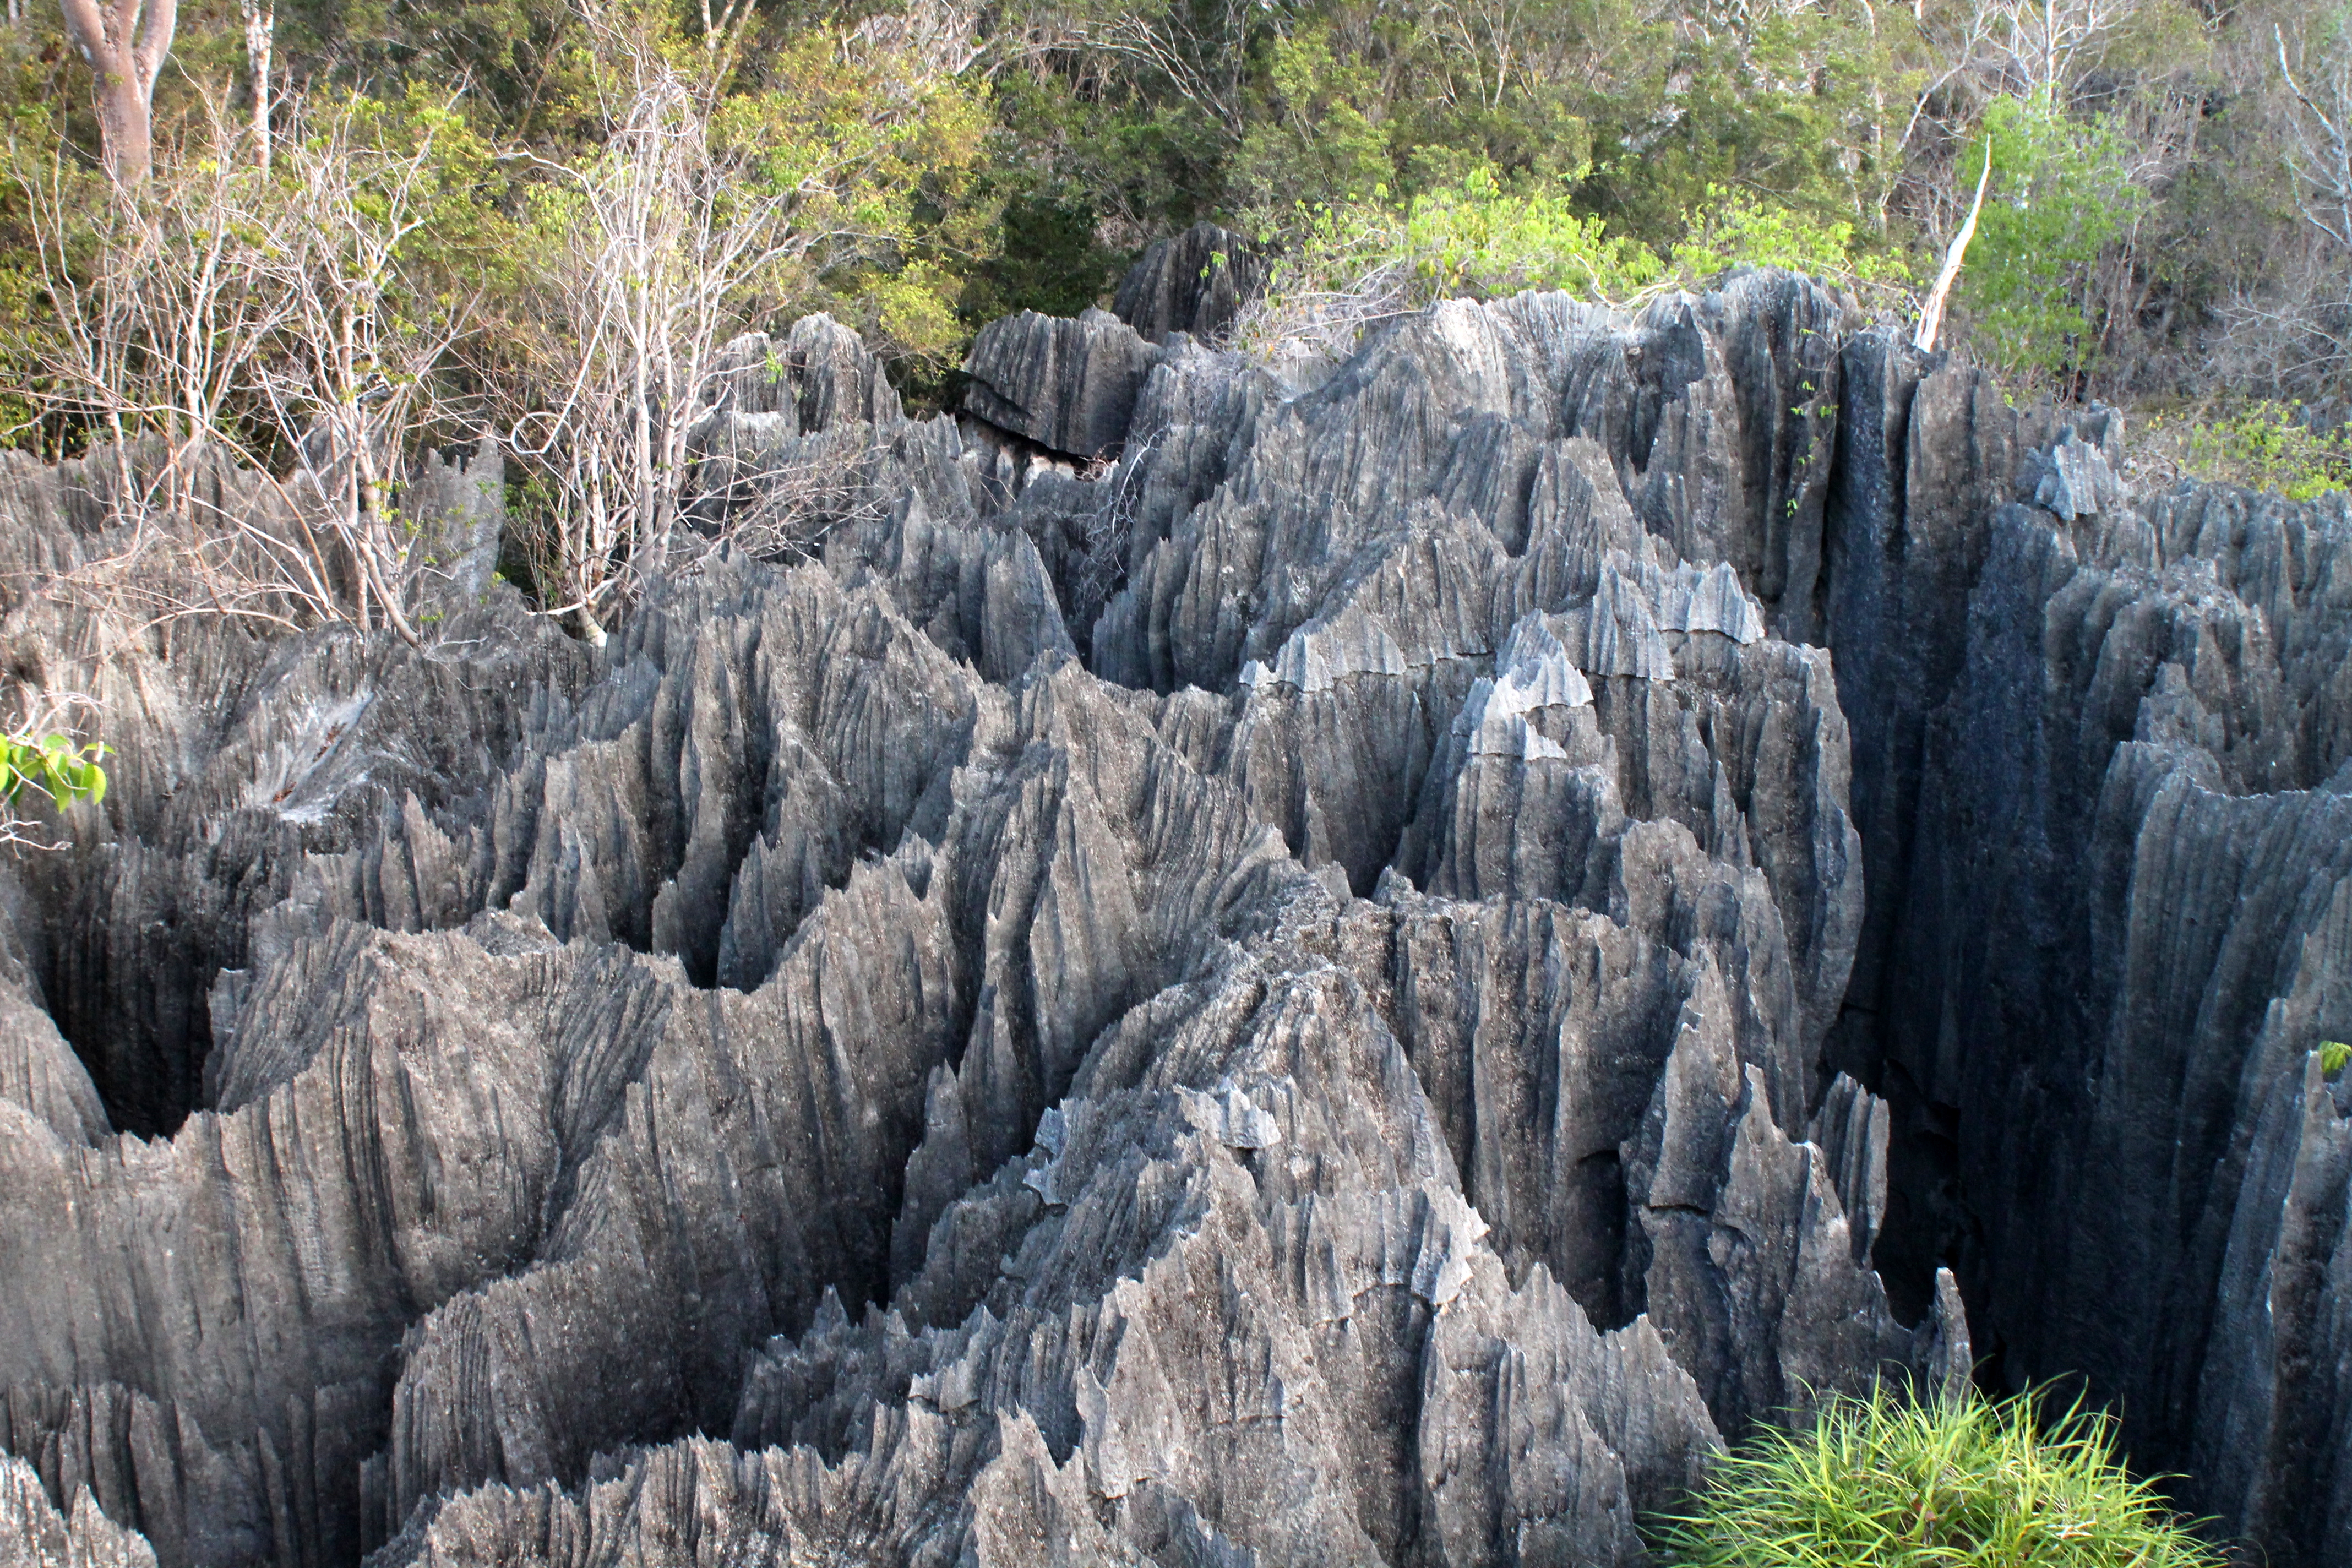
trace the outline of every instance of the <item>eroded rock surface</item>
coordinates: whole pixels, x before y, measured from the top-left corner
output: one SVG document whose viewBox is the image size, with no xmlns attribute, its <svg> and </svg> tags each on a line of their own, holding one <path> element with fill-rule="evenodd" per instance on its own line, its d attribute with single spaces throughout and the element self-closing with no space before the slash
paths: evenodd
<svg viewBox="0 0 2352 1568">
<path fill-rule="evenodd" d="M 1247 237 L 1205 220 L 1178 235 L 1154 243 L 1123 279 L 1113 301 L 1113 312 L 1148 340 L 1157 342 L 1178 331 L 1206 342 L 1219 342 L 1233 325 L 1239 310 L 1264 289 L 1265 265 L 1257 246 Z"/>
<path fill-rule="evenodd" d="M 104 607 L 22 596 L 0 633 L 62 672 L 95 649 L 119 784 L 71 851 L 15 873 L 0 908 L 0 1529 L 104 1563 L 655 1561 L 1641 1563 L 1640 1526 L 1745 1430 L 1876 1379 L 1953 1388 L 1989 1344 L 1994 1377 L 2083 1370 L 2158 1453 L 2196 1453 L 2203 1502 L 2286 1561 L 2327 1561 L 2352 1505 L 2333 1280 L 2352 1140 L 2309 1050 L 2352 1007 L 2344 513 L 2210 490 L 2127 505 L 2105 464 L 2106 425 L 2014 415 L 1963 366 L 1920 363 L 1810 283 L 1759 272 L 1626 316 L 1554 296 L 1443 307 L 1385 329 L 1306 394 L 1202 343 L 1176 247 L 1121 290 L 1127 321 L 1016 317 L 982 332 L 963 416 L 910 421 L 856 338 L 822 318 L 734 345 L 738 373 L 696 428 L 697 523 L 740 542 L 649 595 L 593 655 L 491 588 L 422 650 L 341 632 L 265 639 L 203 622 L 108 642 Z M 9 471 L 17 560 L 54 573 L 104 549 L 79 471 Z"/>
</svg>

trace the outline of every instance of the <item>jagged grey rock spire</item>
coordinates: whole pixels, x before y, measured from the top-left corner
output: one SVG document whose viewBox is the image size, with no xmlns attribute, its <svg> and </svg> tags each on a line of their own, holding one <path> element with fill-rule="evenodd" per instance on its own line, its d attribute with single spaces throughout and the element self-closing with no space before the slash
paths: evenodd
<svg viewBox="0 0 2352 1568">
<path fill-rule="evenodd" d="M 2000 1375 L 2081 1369 L 2124 1391 L 2151 1449 L 2213 1442 L 2206 1503 L 2290 1560 L 2327 1560 L 2344 1401 L 2300 1367 L 2328 1352 L 2343 1116 L 2304 1054 L 2344 999 L 2352 903 L 2332 838 L 2347 743 L 2341 513 L 2205 490 L 2133 507 L 2113 487 L 2106 426 L 2014 415 L 1965 367 L 1919 359 L 1803 280 L 1752 272 L 1629 316 L 1553 296 L 1444 305 L 1383 329 L 1305 394 L 1183 335 L 1024 315 L 983 332 L 963 414 L 910 421 L 854 337 L 824 321 L 757 343 L 697 434 L 703 528 L 762 504 L 761 475 L 832 473 L 787 558 L 725 552 L 647 598 L 593 656 L 493 594 L 426 649 L 324 632 L 268 644 L 193 626 L 106 666 L 122 785 L 75 854 L 16 876 L 0 925 L 0 1447 L 32 1461 L 45 1504 L 20 1531 L 137 1530 L 163 1563 L 837 1558 L 929 1563 L 1642 1562 L 1641 1516 L 1675 1500 L 1726 1439 L 1882 1377 L 1949 1393 L 1990 1346 Z M 19 557 L 65 565 L 99 549 L 67 469 L 6 474 Z M 0 635 L 63 660 L 95 634 L 68 605 L 13 600 Z M 2051 1303 L 2096 1273 L 2170 1295 L 2095 1325 Z M 2245 934 L 2211 931 L 2220 886 Z"/>
</svg>

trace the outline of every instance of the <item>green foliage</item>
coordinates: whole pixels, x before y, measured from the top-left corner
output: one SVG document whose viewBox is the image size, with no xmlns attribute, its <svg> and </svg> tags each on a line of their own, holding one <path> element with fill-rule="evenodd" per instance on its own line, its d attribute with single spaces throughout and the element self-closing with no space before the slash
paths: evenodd
<svg viewBox="0 0 2352 1568">
<path fill-rule="evenodd" d="M 1811 1430 L 1795 1433 L 1769 1428 L 1717 1461 L 1689 1512 L 1663 1521 L 1657 1535 L 1664 1562 L 1681 1568 L 2221 1568 L 2221 1557 L 2188 1532 L 2148 1484 L 2131 1479 L 2116 1456 L 2112 1419 L 2077 1405 L 2052 1418 L 2031 1394 L 1994 1403 L 1974 1395 L 1921 1407 L 1879 1392 L 1866 1400 L 1837 1399 L 1822 1407 Z"/>
<path fill-rule="evenodd" d="M 1475 169 L 1457 187 L 1436 190 L 1408 202 L 1395 230 L 1398 251 L 1426 298 L 1463 295 L 1494 297 L 1529 289 L 1567 290 L 1594 299 L 1619 300 L 1633 297 L 1660 281 L 1664 272 L 1654 255 L 1631 240 L 1610 235 L 1601 220 L 1580 216 L 1567 196 L 1552 190 L 1506 190 L 1490 168 Z"/>
<path fill-rule="evenodd" d="M 108 778 L 100 761 L 108 749 L 95 742 L 78 745 L 69 738 L 57 733 L 41 736 L 0 734 L 0 807 L 13 812 L 28 793 L 62 806 L 83 802 L 97 803 L 104 798 Z"/>
<path fill-rule="evenodd" d="M 2352 1045 L 2346 1042 L 2330 1040 L 2319 1042 L 2318 1052 L 2321 1068 L 2325 1076 L 2332 1077 L 2342 1070 L 2348 1064 L 2352 1064 Z"/>
<path fill-rule="evenodd" d="M 2141 210 L 2145 198 L 2128 177 L 2129 148 L 2110 126 L 2076 120 L 2046 98 L 1998 100 L 1986 110 L 1982 134 L 1959 163 L 1963 171 L 1980 170 L 1989 148 L 1993 168 L 1982 216 L 1957 291 L 1990 358 L 2010 373 L 2058 376 L 2087 369 L 2098 353 L 2088 307 L 2092 266 Z"/>
<path fill-rule="evenodd" d="M 1058 200 L 1050 195 L 1029 191 L 1006 200 L 990 255 L 974 268 L 961 297 L 961 312 L 977 323 L 1027 308 L 1060 316 L 1077 316 L 1113 288 L 1125 258 L 1100 242 L 1096 208 L 1082 200 Z"/>
<path fill-rule="evenodd" d="M 1024 306 L 1067 314 L 1105 300 L 1122 265 L 1150 241 L 1203 216 L 1276 234 L 1289 299 L 1334 295 L 1380 273 L 1380 301 L 1552 286 L 1618 300 L 1749 262 L 1822 273 L 1899 317 L 1956 223 L 1988 147 L 1995 168 L 1989 206 L 1953 305 L 1953 335 L 2012 374 L 2110 395 L 2156 346 L 2207 342 L 2224 309 L 2249 321 L 2297 216 L 2271 27 L 2316 57 L 2325 28 L 2293 0 L 2134 0 L 2029 99 L 2030 62 L 2010 58 L 1974 0 L 1926 0 L 1906 6 L 1519 0 L 1502 7 L 1389 0 L 1011 0 L 983 7 L 766 0 L 707 38 L 702 7 L 653 0 L 280 0 L 277 81 L 296 99 L 366 102 L 387 148 L 429 135 L 446 163 L 445 203 L 408 246 L 397 308 L 430 317 L 419 289 L 467 299 L 484 323 L 447 377 L 467 397 L 515 378 L 566 209 L 554 186 L 608 154 L 627 49 L 642 44 L 724 100 L 723 132 L 759 173 L 743 197 L 793 190 L 799 226 L 825 238 L 782 261 L 732 303 L 749 326 L 828 308 L 884 342 L 903 388 L 941 397 L 977 325 Z M 27 160 L 85 164 L 96 144 L 87 71 L 41 8 L 0 37 L 0 109 Z M 247 100 L 242 31 L 234 6 L 188 7 L 157 98 L 166 162 L 210 156 L 206 116 L 236 125 Z M 12 194 L 0 198 L 0 419 L 51 453 L 73 447 L 56 419 L 29 429 L 27 331 L 43 309 Z M 2270 362 L 2310 384 L 2331 349 L 2306 331 Z"/>
<path fill-rule="evenodd" d="M 1594 169 L 1586 200 L 1618 228 L 1664 250 L 1676 242 L 1688 215 L 1707 203 L 1711 186 L 1744 191 L 1767 203 L 1812 214 L 1815 222 L 1842 217 L 1874 243 L 1889 230 L 1890 209 L 1904 167 L 1905 122 L 1922 73 L 1892 47 L 1896 32 L 1879 28 L 1867 6 L 1709 7 L 1688 9 L 1697 26 L 1677 26 L 1672 13 L 1619 25 L 1636 31 L 1614 42 L 1618 75 L 1588 110 L 1595 127 Z"/>
<path fill-rule="evenodd" d="M 1910 259 L 1895 249 L 1862 245 L 1851 220 L 1820 217 L 1811 212 L 1773 203 L 1719 185 L 1710 185 L 1701 206 L 1690 216 L 1690 231 L 1672 250 L 1675 270 L 1685 279 L 1702 279 L 1737 265 L 1777 267 L 1863 287 L 1901 287 L 1916 280 Z"/>
<path fill-rule="evenodd" d="M 1292 336 L 1320 340 L 1318 348 L 1344 351 L 1356 327 L 1448 297 L 1496 298 L 1528 289 L 1565 291 L 1587 300 L 1630 306 L 1669 286 L 1695 287 L 1735 265 L 1781 267 L 1864 288 L 1891 289 L 1909 279 L 1908 264 L 1898 253 L 1859 246 L 1852 223 L 1818 217 L 1719 186 L 1707 187 L 1702 207 L 1684 218 L 1683 236 L 1667 258 L 1632 237 L 1612 233 L 1604 219 L 1580 213 L 1570 193 L 1528 182 L 1510 186 L 1490 167 L 1479 166 L 1457 184 L 1393 202 L 1385 186 L 1375 186 L 1369 200 L 1301 205 L 1285 225 L 1267 226 L 1264 238 L 1276 253 L 1265 300 L 1244 334 L 1262 353 Z"/>
<path fill-rule="evenodd" d="M 2330 492 L 2352 489 L 2352 426 L 2321 431 L 2299 416 L 2303 405 L 2294 402 L 2255 401 L 2231 414 L 2197 422 L 2189 430 L 2188 450 L 2190 468 L 2209 477 L 2282 493 L 2291 500 L 2307 500 Z"/>
<path fill-rule="evenodd" d="M 954 310 L 970 258 L 988 253 L 998 237 L 1001 205 L 982 178 L 991 114 L 984 83 L 927 71 L 918 62 L 883 49 L 845 50 L 838 36 L 819 28 L 776 49 L 761 61 L 762 86 L 726 96 L 718 125 L 722 157 L 739 157 L 757 177 L 751 189 L 760 195 L 791 194 L 793 228 L 824 240 L 794 256 L 765 283 L 773 292 L 757 305 L 779 315 L 828 308 L 867 331 L 894 353 L 941 362 L 958 355 L 966 332 Z"/>
<path fill-rule="evenodd" d="M 1378 82 L 1368 62 L 1347 59 L 1335 48 L 1328 23 L 1312 26 L 1271 44 L 1264 89 L 1273 111 L 1245 134 L 1234 163 L 1244 189 L 1325 204 L 1365 201 L 1384 194 L 1396 173 L 1391 138 L 1397 123 L 1379 118 Z"/>
<path fill-rule="evenodd" d="M 581 15 L 568 0 L 277 0 L 278 50 L 291 68 L 324 64 L 344 81 L 404 89 L 408 84 L 472 83 L 485 110 L 500 123 L 533 139 L 564 135 L 580 128 L 575 114 L 584 104 Z M 223 13 L 226 33 L 238 22 L 232 6 Z"/>
<path fill-rule="evenodd" d="M 1346 353 L 1364 327 L 1451 296 L 1497 297 L 1527 289 L 1565 289 L 1589 299 L 1626 301 L 1659 286 L 1666 273 L 1657 256 L 1639 245 L 1609 234 L 1601 220 L 1579 216 L 1559 193 L 1505 190 L 1490 169 L 1480 168 L 1456 186 L 1395 202 L 1381 185 L 1365 201 L 1301 205 L 1282 222 L 1263 225 L 1260 238 L 1273 255 L 1264 298 L 1245 311 L 1237 334 L 1244 348 L 1268 358 Z"/>
<path fill-rule="evenodd" d="M 1368 5 L 1347 0 L 1307 10 L 1293 28 L 1265 39 L 1248 92 L 1248 124 L 1232 158 L 1231 181 L 1243 202 L 1269 208 L 1371 201 L 1383 192 L 1403 198 L 1454 190 L 1482 169 L 1516 188 L 1571 188 L 1590 168 L 1591 133 L 1565 82 L 1549 70 L 1524 68 L 1573 49 L 1583 30 L 1576 6 L 1555 0 L 1530 0 L 1512 12 L 1478 16 L 1449 8 Z"/>
</svg>

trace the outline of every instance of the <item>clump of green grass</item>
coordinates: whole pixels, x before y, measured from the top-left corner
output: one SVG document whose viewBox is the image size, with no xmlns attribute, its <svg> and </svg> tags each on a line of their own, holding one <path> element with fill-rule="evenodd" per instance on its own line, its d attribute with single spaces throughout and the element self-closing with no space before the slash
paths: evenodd
<svg viewBox="0 0 2352 1568">
<path fill-rule="evenodd" d="M 2221 1568 L 2221 1555 L 2189 1533 L 2149 1484 L 2130 1478 L 2117 1456 L 2111 1418 L 2076 1405 L 2052 1419 L 2032 1394 L 1995 1402 L 1974 1395 L 1917 1406 L 1879 1391 L 1867 1400 L 1843 1398 L 1827 1403 L 1808 1432 L 1764 1431 L 1717 1462 L 1686 1513 L 1660 1521 L 1654 1539 L 1664 1561 L 1685 1568 Z"/>
</svg>

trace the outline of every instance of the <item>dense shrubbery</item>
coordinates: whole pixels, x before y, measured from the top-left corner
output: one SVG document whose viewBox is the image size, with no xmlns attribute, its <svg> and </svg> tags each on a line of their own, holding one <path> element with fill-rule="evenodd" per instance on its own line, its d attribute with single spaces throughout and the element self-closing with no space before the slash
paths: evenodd
<svg viewBox="0 0 2352 1568">
<path fill-rule="evenodd" d="M 2262 489 L 2277 489 L 2294 500 L 2352 489 L 2352 431 L 2340 424 L 2331 430 L 2306 418 L 2300 405 L 2259 401 L 2192 427 L 2189 444 L 2191 461 L 2210 475 Z"/>
<path fill-rule="evenodd" d="M 2087 380 L 2100 358 L 2101 335 L 2090 314 L 2095 296 L 2095 270 L 2103 254 L 2137 216 L 2147 197 L 2130 177 L 2131 149 L 2114 125 L 2095 119 L 2076 120 L 2044 91 L 2024 100 L 2000 98 L 1987 108 L 1976 146 L 1961 163 L 1990 168 L 1989 197 L 1959 296 L 1974 320 L 1976 340 L 1984 357 L 2017 375 L 2063 377 L 2071 372 Z"/>
<path fill-rule="evenodd" d="M 2221 1557 L 2182 1527 L 2152 1488 L 2129 1477 L 2116 1454 L 2110 1420 L 2077 1406 L 2053 1416 L 2032 1396 L 1990 1403 L 1975 1395 L 1920 1406 L 1878 1393 L 1868 1400 L 1837 1399 L 1822 1407 L 1809 1430 L 1765 1428 L 1719 1461 L 1685 1515 L 1663 1522 L 1657 1535 L 1664 1561 L 1680 1568 L 2220 1568 Z"/>
<path fill-rule="evenodd" d="M 772 180 L 814 179 L 854 220 L 808 260 L 803 281 L 915 365 L 948 363 L 977 321 L 1010 308 L 1091 300 L 1142 242 L 1212 215 L 1328 256 L 1392 230 L 1407 247 L 1483 227 L 1463 275 L 1515 279 L 1527 241 L 1568 238 L 1559 277 L 1621 287 L 1728 259 L 1847 260 L 1865 279 L 1924 272 L 1958 222 L 1989 144 L 1994 185 L 1956 315 L 2012 372 L 2065 393 L 2193 381 L 2224 338 L 2234 379 L 2284 396 L 2341 374 L 2352 284 L 2352 190 L 2338 189 L 2352 82 L 2352 7 L 2284 0 L 1933 0 L 1893 8 L 1824 0 L 1534 0 L 1486 8 L 1438 0 L 1169 0 L 1140 7 L 1097 0 L 686 5 L 656 0 L 286 0 L 276 16 L 277 121 L 302 96 L 337 88 L 401 103 L 422 82 L 500 153 L 470 186 L 480 205 L 516 217 L 557 167 L 593 159 L 624 110 L 614 84 L 647 47 L 723 101 L 731 135 L 773 141 Z M 0 78 L 20 151 L 98 151 L 88 71 L 39 9 L 5 31 Z M 166 163 L 200 149 L 204 104 L 239 101 L 254 74 L 239 15 L 216 2 L 185 16 L 156 108 Z"/>
<path fill-rule="evenodd" d="M 0 405 L 12 442 L 54 453 L 159 440 L 169 460 L 121 492 L 134 508 L 184 514 L 207 451 L 268 470 L 341 564 L 326 573 L 289 538 L 239 524 L 240 603 L 269 616 L 349 616 L 401 628 L 416 539 L 400 520 L 397 454 L 424 441 L 492 427 L 511 437 L 510 498 L 537 550 L 534 589 L 586 630 L 673 530 L 688 421 L 732 332 L 826 308 L 880 344 L 917 402 L 950 395 L 961 350 L 982 321 L 1028 305 L 1068 313 L 1097 300 L 1148 239 L 1208 216 L 1265 244 L 1270 289 L 1240 324 L 1243 342 L 1275 356 L 1339 351 L 1369 321 L 1444 295 L 1553 287 L 1625 302 L 1750 261 L 1824 274 L 1891 319 L 1908 318 L 1984 174 L 1985 200 L 1948 321 L 2024 395 L 2201 395 L 2218 383 L 2273 398 L 2316 395 L 2352 365 L 2352 5 L 2189 0 L 1530 0 L 1474 8 L 1445 0 L 371 0 L 190 7 L 152 92 L 153 160 L 114 156 L 127 100 L 109 87 L 103 140 L 89 72 L 51 8 L 0 28 L 0 97 L 11 131 L 0 215 Z M 2274 469 L 2305 487 L 2339 470 L 2286 432 Z"/>
<path fill-rule="evenodd" d="M 1684 234 L 1664 255 L 1633 236 L 1613 232 L 1607 219 L 1580 211 L 1573 198 L 1559 191 L 1507 184 L 1491 165 L 1481 164 L 1458 184 L 1399 199 L 1379 185 L 1364 199 L 1301 206 L 1262 223 L 1262 241 L 1273 257 L 1266 292 L 1242 318 L 1237 334 L 1242 346 L 1267 357 L 1339 352 L 1365 324 L 1450 297 L 1496 298 L 1528 289 L 1559 290 L 1628 307 L 1674 286 L 1696 286 L 1736 265 L 1774 266 L 1808 272 L 1894 303 L 1910 274 L 1901 254 L 1859 247 L 1852 223 L 1768 202 L 1722 186 L 1710 186 Z"/>
<path fill-rule="evenodd" d="M 2258 399 L 2231 404 L 2216 402 L 2149 411 L 2132 436 L 2132 456 L 2160 483 L 2186 478 L 2220 481 L 2281 492 L 2291 500 L 2305 500 L 2352 489 L 2352 431 L 2338 403 L 2332 420 L 2326 412 L 2293 401 Z"/>
</svg>

